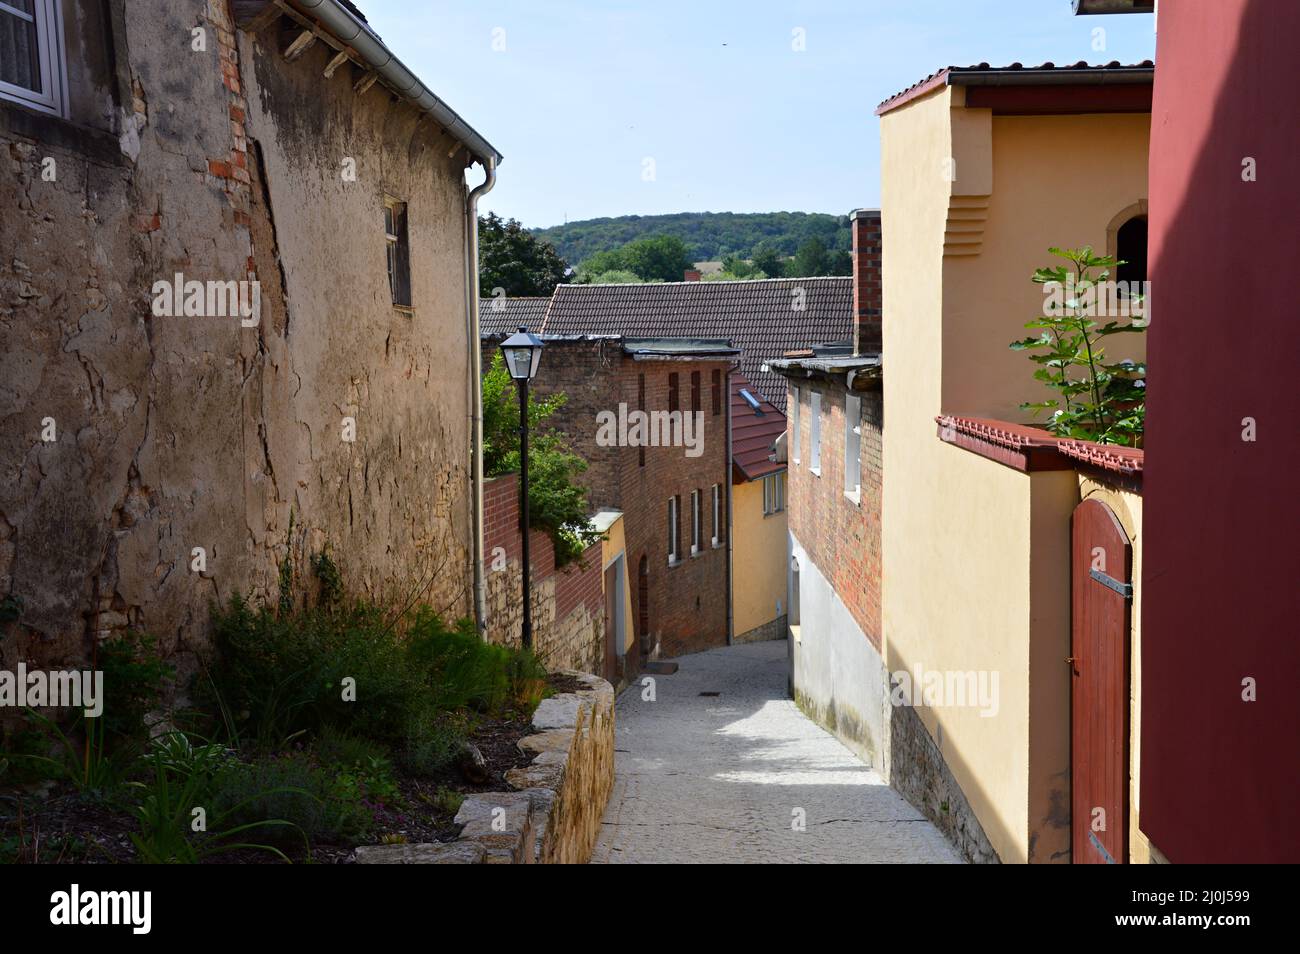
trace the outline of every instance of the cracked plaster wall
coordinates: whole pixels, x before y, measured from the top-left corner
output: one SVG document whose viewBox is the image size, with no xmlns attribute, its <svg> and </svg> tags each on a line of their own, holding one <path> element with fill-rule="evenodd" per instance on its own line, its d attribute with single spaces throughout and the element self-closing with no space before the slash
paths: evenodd
<svg viewBox="0 0 1300 954">
<path fill-rule="evenodd" d="M 209 603 L 242 592 L 274 596 L 278 563 L 291 545 L 302 589 L 311 589 L 307 555 L 328 546 L 349 590 L 385 599 L 421 592 L 426 602 L 455 616 L 470 612 L 463 249 L 464 152 L 450 158 L 450 139 L 377 85 L 357 96 L 349 66 L 323 79 L 329 52 L 318 43 L 292 64 L 283 60 L 275 24 L 255 37 L 235 30 L 224 0 L 112 0 L 104 5 L 72 5 L 67 19 L 71 119 L 40 118 L 0 103 L 0 599 L 22 597 L 22 615 L 0 643 L 0 663 L 68 664 L 85 658 L 93 641 L 132 626 L 145 630 L 184 668 L 205 646 Z M 237 318 L 153 317 L 152 284 L 180 271 L 187 280 L 260 280 L 261 321 L 242 329 Z M 414 310 L 407 314 L 390 306 L 382 215 L 385 192 L 409 203 Z M 206 572 L 191 571 L 192 547 L 206 549 Z M 195 26 L 208 31 L 206 51 L 189 49 Z M 342 440 L 343 417 L 356 420 L 356 442 Z M 41 178 L 46 156 L 58 163 L 54 182 Z M 356 182 L 343 181 L 345 157 L 356 160 Z M 45 418 L 55 421 L 57 440 L 41 440 Z"/>
</svg>

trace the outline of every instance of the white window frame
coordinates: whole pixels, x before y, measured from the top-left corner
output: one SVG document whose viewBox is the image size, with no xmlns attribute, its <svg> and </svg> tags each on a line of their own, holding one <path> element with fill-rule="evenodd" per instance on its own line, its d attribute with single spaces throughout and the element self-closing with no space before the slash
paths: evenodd
<svg viewBox="0 0 1300 954">
<path fill-rule="evenodd" d="M 678 507 L 677 496 L 668 498 L 669 516 L 669 534 L 668 565 L 673 566 L 679 562 L 679 555 L 677 551 L 679 534 L 678 533 Z"/>
<path fill-rule="evenodd" d="M 59 0 L 33 0 L 33 14 L 28 14 L 6 2 L 0 0 L 0 8 L 6 13 L 35 24 L 41 93 L 18 85 L 0 81 L 0 98 L 43 112 L 66 118 L 67 86 L 61 7 Z"/>
<path fill-rule="evenodd" d="M 770 516 L 783 512 L 785 508 L 785 471 L 769 475 L 762 478 L 763 482 L 763 511 L 765 516 Z"/>
<path fill-rule="evenodd" d="M 712 547 L 716 548 L 720 545 L 721 539 L 720 535 L 721 501 L 720 485 L 715 483 L 712 487 L 712 501 L 713 531 L 711 541 Z"/>
<path fill-rule="evenodd" d="M 813 391 L 810 396 L 810 446 L 810 472 L 817 476 L 821 477 L 821 392 Z"/>
<path fill-rule="evenodd" d="M 844 494 L 855 504 L 860 504 L 861 494 L 861 397 L 846 393 L 845 400 L 844 466 Z"/>
<path fill-rule="evenodd" d="M 694 489 L 691 493 L 691 555 L 695 556 L 701 552 L 702 532 L 701 491 Z"/>
<path fill-rule="evenodd" d="M 792 393 L 791 414 L 789 418 L 790 434 L 791 459 L 793 463 L 799 464 L 801 459 L 800 419 L 800 389 L 792 386 Z"/>
</svg>

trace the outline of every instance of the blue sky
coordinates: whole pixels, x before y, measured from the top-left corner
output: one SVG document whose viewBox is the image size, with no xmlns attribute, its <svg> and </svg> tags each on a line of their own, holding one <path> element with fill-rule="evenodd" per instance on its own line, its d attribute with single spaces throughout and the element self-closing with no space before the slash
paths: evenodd
<svg viewBox="0 0 1300 954">
<path fill-rule="evenodd" d="M 483 205 L 534 228 L 600 216 L 695 211 L 816 211 L 843 214 L 853 208 L 879 204 L 879 120 L 872 114 L 877 103 L 946 64 L 1141 61 L 1155 54 L 1152 15 L 1075 17 L 1069 0 L 815 0 L 808 2 L 627 0 L 360 0 L 372 25 L 394 52 L 505 156 L 498 183 Z M 1105 50 L 1093 49 L 1096 28 L 1104 28 Z M 795 29 L 803 29 L 804 50 L 795 51 Z M 654 160 L 654 180 L 644 178 L 646 158 Z"/>
</svg>

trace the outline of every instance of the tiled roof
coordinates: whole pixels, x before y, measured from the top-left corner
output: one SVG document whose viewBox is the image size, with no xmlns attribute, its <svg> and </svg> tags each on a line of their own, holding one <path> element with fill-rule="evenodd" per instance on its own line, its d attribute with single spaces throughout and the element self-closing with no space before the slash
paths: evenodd
<svg viewBox="0 0 1300 954">
<path fill-rule="evenodd" d="M 725 338 L 741 349 L 740 368 L 759 393 L 779 409 L 784 409 L 786 389 L 783 377 L 761 369 L 765 361 L 781 357 L 787 351 L 814 343 L 852 337 L 853 287 L 851 276 L 810 278 L 650 284 L 558 285 L 541 330 L 547 334 L 618 334 L 635 337 Z"/>
<path fill-rule="evenodd" d="M 514 333 L 522 325 L 527 327 L 531 332 L 537 333 L 542 325 L 550 299 L 546 297 L 520 297 L 516 298 L 500 298 L 480 299 L 480 331 L 483 336 L 505 333 Z"/>
<path fill-rule="evenodd" d="M 913 85 L 895 94 L 879 104 L 876 111 L 878 115 L 930 90 L 942 85 L 962 85 L 963 79 L 962 74 L 1001 74 L 1014 76 L 1017 72 L 1056 74 L 1062 84 L 1078 79 L 1083 75 L 1098 76 L 1109 73 L 1140 71 L 1154 71 L 1153 61 L 1146 60 L 1136 64 L 1122 64 L 1117 61 L 1095 66 L 1083 61 L 1060 67 L 1049 61 L 1037 66 L 1026 67 L 1018 62 L 1002 67 L 992 67 L 986 62 L 964 67 L 952 65 L 941 68 Z"/>
<path fill-rule="evenodd" d="M 749 481 L 786 469 L 786 463 L 769 460 L 773 453 L 772 442 L 786 430 L 786 417 L 771 402 L 761 398 L 754 390 L 743 374 L 736 372 L 731 377 L 731 419 L 733 464 L 734 474 L 742 480 Z M 759 413 L 743 398 L 742 390 L 749 390 L 760 403 Z"/>
<path fill-rule="evenodd" d="M 1073 440 L 1063 440 L 1058 443 L 1058 450 L 1070 458 L 1119 474 L 1141 476 L 1144 470 L 1144 453 L 1142 449 L 1116 445 L 1103 445 L 1089 441 Z"/>
</svg>

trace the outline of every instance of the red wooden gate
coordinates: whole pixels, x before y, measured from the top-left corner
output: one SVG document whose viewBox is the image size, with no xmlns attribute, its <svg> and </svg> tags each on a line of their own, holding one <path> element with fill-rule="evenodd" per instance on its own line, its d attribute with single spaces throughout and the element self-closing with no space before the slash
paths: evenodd
<svg viewBox="0 0 1300 954">
<path fill-rule="evenodd" d="M 1129 642 L 1131 597 L 1131 546 L 1127 535 L 1109 507 L 1097 500 L 1085 500 L 1074 510 L 1072 525 L 1072 629 L 1071 680 L 1072 862 L 1077 863 L 1126 863 L 1128 855 L 1129 722 Z"/>
</svg>

